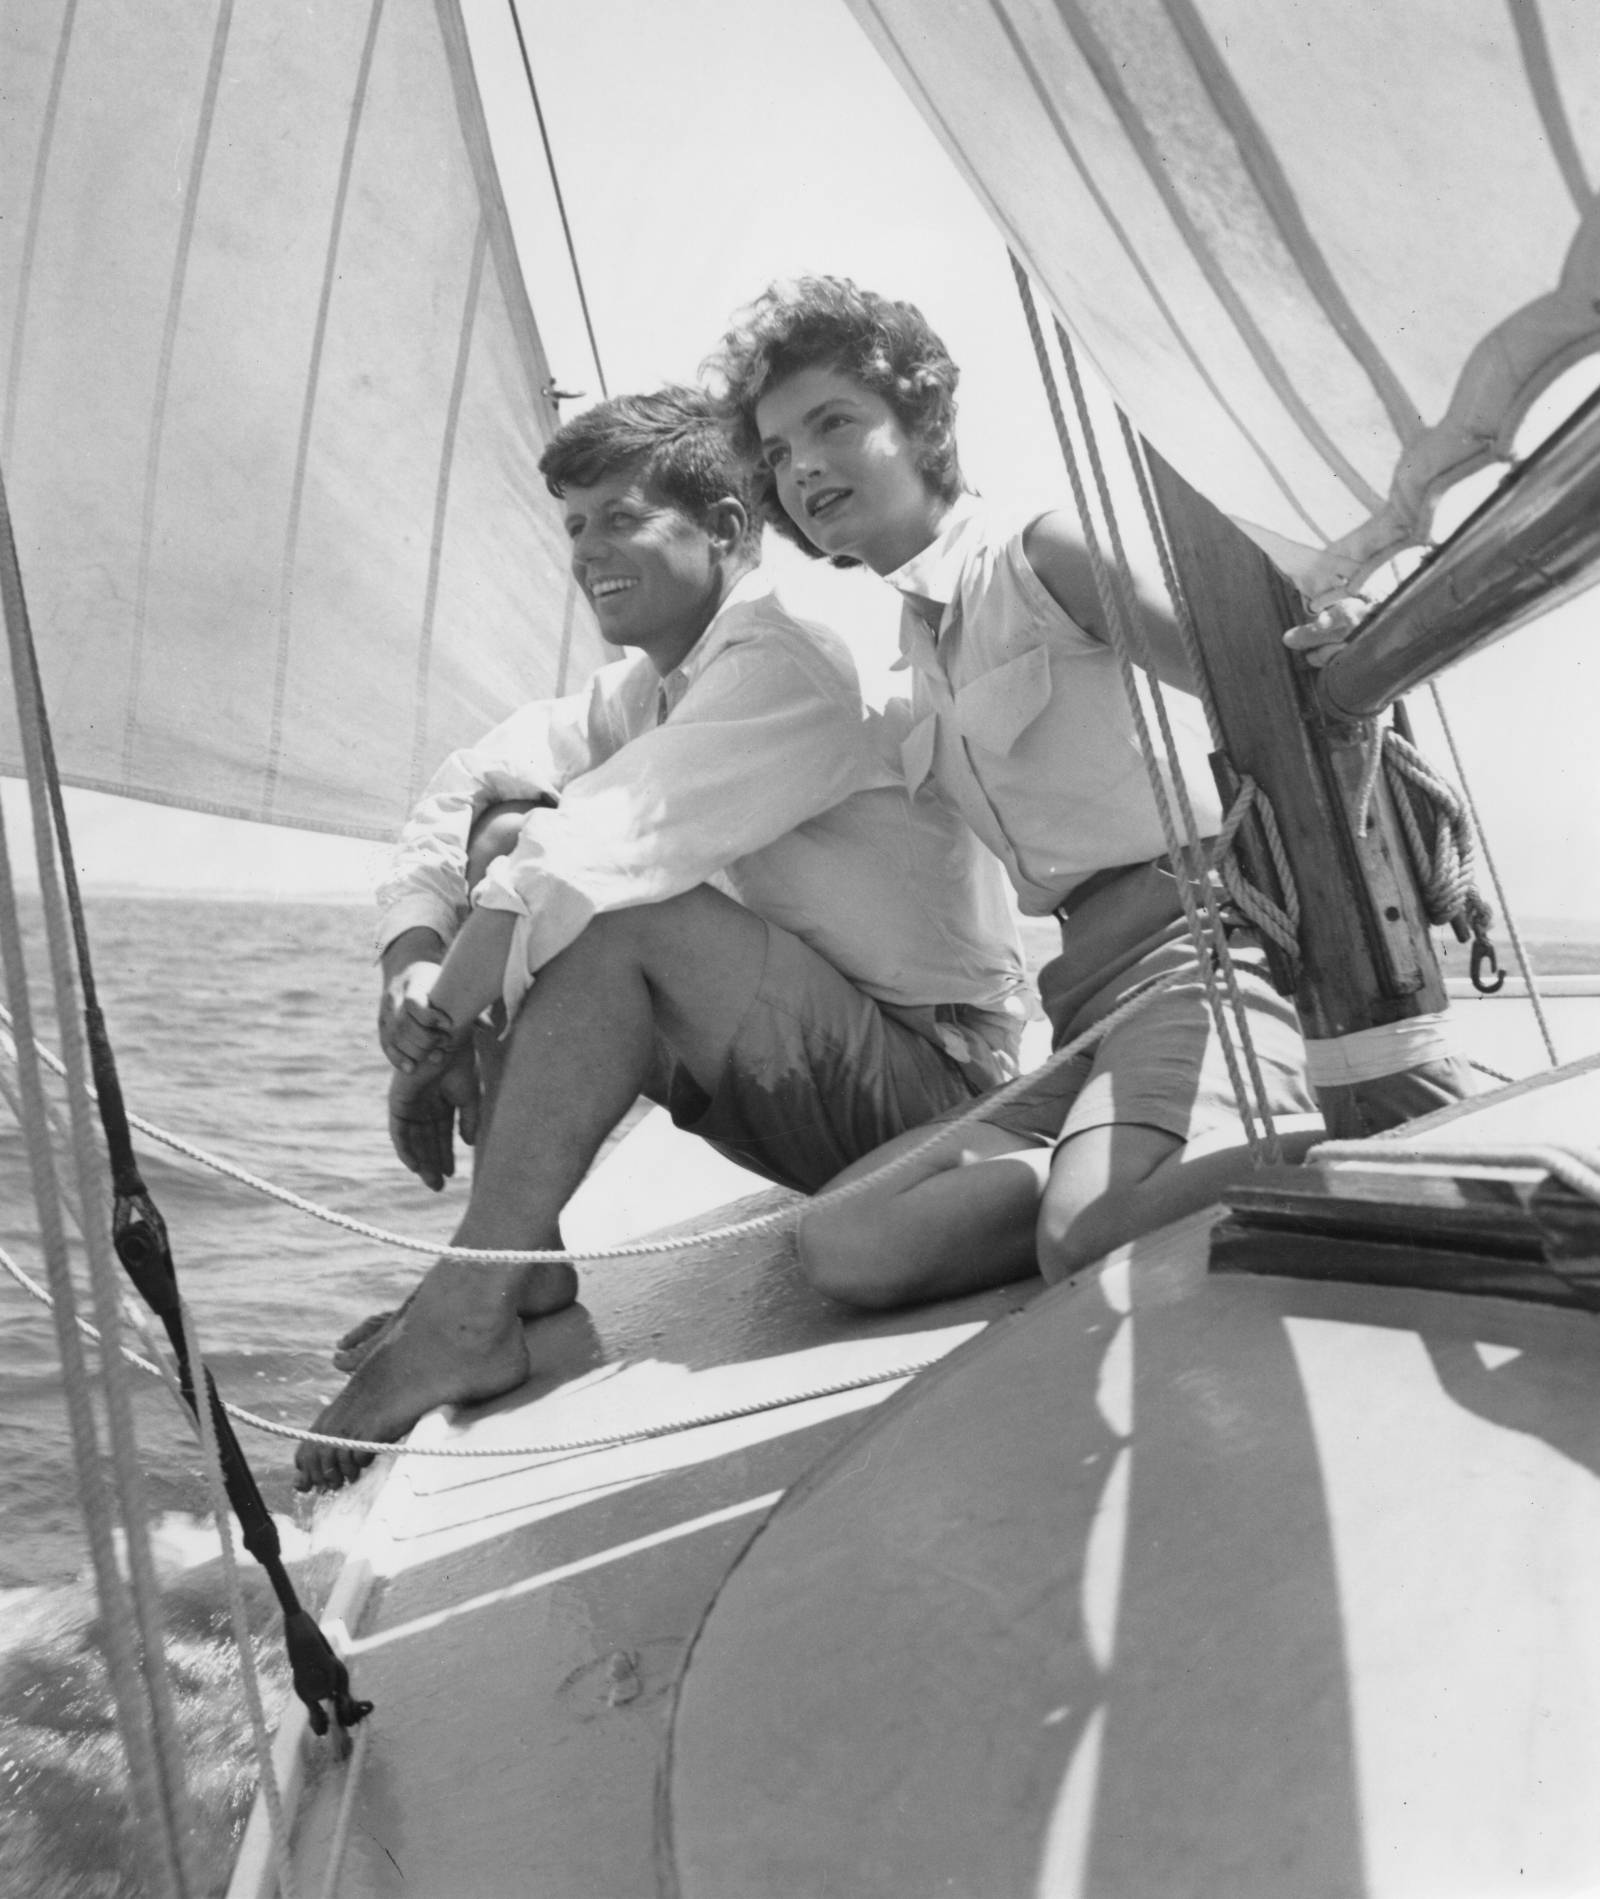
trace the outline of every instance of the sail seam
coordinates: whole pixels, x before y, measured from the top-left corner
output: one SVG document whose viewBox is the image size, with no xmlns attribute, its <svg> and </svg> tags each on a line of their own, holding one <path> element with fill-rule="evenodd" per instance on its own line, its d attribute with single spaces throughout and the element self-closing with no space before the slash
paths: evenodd
<svg viewBox="0 0 1600 1899">
<path fill-rule="evenodd" d="M 0 465 L 8 465 L 15 423 L 33 271 L 50 157 L 53 150 L 61 97 L 78 1 L 69 0 L 64 12 L 41 128 L 19 268 L 17 306 L 8 368 L 3 425 L 0 429 Z"/>
<path fill-rule="evenodd" d="M 1114 61 L 1085 18 L 1075 0 L 1054 0 L 1056 10 L 1112 110 L 1183 242 L 1266 381 L 1298 425 L 1307 442 L 1350 492 L 1372 512 L 1382 508 L 1383 498 L 1338 447 L 1304 401 L 1282 362 L 1242 299 L 1236 293 L 1173 186 L 1143 118 L 1118 77 Z"/>
<path fill-rule="evenodd" d="M 281 756 L 291 634 L 293 582 L 310 450 L 310 441 L 320 387 L 321 369 L 354 161 L 385 0 L 372 0 L 351 106 L 330 225 L 328 246 L 315 321 L 297 444 L 280 580 L 277 651 L 270 726 L 262 796 L 262 810 L 270 815 L 276 800 Z"/>
<path fill-rule="evenodd" d="M 1553 61 L 1538 8 L 1521 0 L 1506 0 L 1510 22 L 1520 50 L 1528 86 L 1551 149 L 1552 158 L 1565 183 L 1580 217 L 1588 211 L 1595 195 L 1585 173 L 1581 152 L 1564 108 Z"/>
<path fill-rule="evenodd" d="M 221 78 L 232 23 L 233 0 L 222 0 L 218 12 L 185 190 L 156 377 L 146 461 L 129 659 L 128 684 L 121 767 L 124 780 L 133 776 L 156 517 L 167 407 L 200 196 L 214 126 Z"/>
<path fill-rule="evenodd" d="M 1237 430 L 1279 492 L 1317 540 L 1326 544 L 1334 537 L 1318 523 L 1266 449 L 1231 402 L 1186 337 L 1176 315 L 1083 158 L 1055 100 L 1050 95 L 1039 69 L 999 0 L 990 0 L 991 8 L 1056 135 L 1085 188 L 1181 351 L 1219 408 Z M 1037 268 L 1031 273 L 1043 284 L 1047 278 Z M 1016 242 L 1014 253 L 1027 248 Z"/>
<path fill-rule="evenodd" d="M 1424 426 L 1420 411 L 1345 295 L 1303 215 L 1295 191 L 1241 89 L 1227 69 L 1191 0 L 1163 0 L 1167 15 L 1186 50 L 1203 89 L 1237 149 L 1262 206 L 1301 273 L 1308 290 L 1378 395 L 1402 444 L 1412 442 Z"/>
<path fill-rule="evenodd" d="M 480 217 L 475 237 L 460 335 L 441 448 L 424 604 L 419 634 L 414 693 L 414 725 L 409 795 L 414 800 L 422 781 L 428 719 L 427 690 L 456 440 L 488 247 L 487 223 Z"/>
</svg>

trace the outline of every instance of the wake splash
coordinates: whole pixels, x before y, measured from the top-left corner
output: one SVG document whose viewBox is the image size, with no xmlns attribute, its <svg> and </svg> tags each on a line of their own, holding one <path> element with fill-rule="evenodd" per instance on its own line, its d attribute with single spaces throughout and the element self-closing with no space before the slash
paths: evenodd
<svg viewBox="0 0 1600 1899">
<path fill-rule="evenodd" d="M 33 1587 L 0 1592 L 0 1891 L 17 1899 L 140 1899 L 139 1848 L 127 1766 L 117 1725 L 93 1583 L 86 1579 L 61 1587 Z M 256 1788 L 257 1770 L 214 1529 L 201 1519 L 171 1514 L 152 1528 L 161 1593 L 168 1671 L 194 1823 L 194 1858 L 207 1897 L 224 1893 Z M 240 1551 L 240 1577 L 268 1727 L 274 1727 L 291 1688 L 278 1607 L 267 1577 Z M 343 1555 L 334 1548 L 308 1553 L 305 1533 L 281 1518 L 278 1526 L 297 1591 L 309 1605 L 324 1600 Z"/>
</svg>

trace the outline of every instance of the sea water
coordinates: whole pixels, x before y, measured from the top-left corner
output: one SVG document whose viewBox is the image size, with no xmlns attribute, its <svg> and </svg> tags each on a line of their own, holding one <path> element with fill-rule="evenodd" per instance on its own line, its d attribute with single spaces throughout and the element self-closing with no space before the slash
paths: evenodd
<svg viewBox="0 0 1600 1899">
<path fill-rule="evenodd" d="M 375 1043 L 377 984 L 367 906 L 90 896 L 89 917 L 95 972 L 129 1108 L 147 1120 L 338 1213 L 438 1243 L 448 1238 L 465 1200 L 466 1166 L 442 1196 L 431 1195 L 393 1156 L 385 1126 L 386 1065 Z M 0 1272 L 0 1890 L 11 1899 L 94 1899 L 137 1892 L 120 1756 L 99 1652 L 53 1318 Z M 327 1356 L 335 1338 L 369 1311 L 396 1303 L 428 1261 L 321 1224 L 136 1133 L 145 1180 L 168 1225 L 180 1280 L 223 1397 L 267 1418 L 305 1425 L 343 1382 Z M 136 1372 L 135 1421 L 186 1752 L 208 1832 L 204 1856 L 220 1892 L 253 1777 L 196 1439 L 163 1385 Z M 21 1130 L 0 1098 L 0 1249 L 41 1281 L 45 1276 Z M 310 1506 L 292 1491 L 293 1443 L 239 1426 L 239 1436 L 292 1559 L 301 1557 Z M 286 1688 L 270 1591 L 244 1558 L 270 1698 Z M 42 1042 L 56 1044 L 38 907 L 28 913 L 32 997 Z M 301 1567 L 302 1587 L 313 1604 L 326 1579 Z"/>
</svg>

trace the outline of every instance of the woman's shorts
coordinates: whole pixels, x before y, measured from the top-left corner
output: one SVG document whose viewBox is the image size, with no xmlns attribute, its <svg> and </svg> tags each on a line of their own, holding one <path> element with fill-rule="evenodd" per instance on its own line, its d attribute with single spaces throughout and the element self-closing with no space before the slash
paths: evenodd
<svg viewBox="0 0 1600 1899">
<path fill-rule="evenodd" d="M 1126 1123 L 1155 1128 L 1187 1144 L 1198 1137 L 1234 1130 L 1244 1139 L 1244 1120 L 1194 950 L 1187 941 L 1159 946 L 1090 999 L 1056 1033 L 1056 1048 L 1064 1047 L 1138 991 L 1163 977 L 1179 977 L 1076 1056 L 1036 1076 L 982 1119 L 1041 1145 L 1052 1145 L 1092 1128 Z M 1259 947 L 1246 937 L 1229 941 L 1231 955 L 1268 1107 L 1273 1116 L 1316 1114 L 1317 1106 L 1305 1076 L 1305 1052 L 1293 1004 L 1270 987 Z M 1254 1096 L 1242 1049 L 1237 1056 L 1249 1100 Z M 1224 1012 L 1234 1032 L 1232 1012 L 1224 991 Z"/>
</svg>

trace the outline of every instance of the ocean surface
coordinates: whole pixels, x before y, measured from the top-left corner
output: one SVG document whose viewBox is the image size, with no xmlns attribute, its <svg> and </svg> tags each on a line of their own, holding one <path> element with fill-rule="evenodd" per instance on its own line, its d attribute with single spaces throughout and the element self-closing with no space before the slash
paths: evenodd
<svg viewBox="0 0 1600 1899">
<path fill-rule="evenodd" d="M 311 1200 L 371 1223 L 443 1242 L 464 1205 L 466 1167 L 443 1196 L 430 1195 L 395 1159 L 386 1137 L 386 1065 L 375 1043 L 377 980 L 370 956 L 369 906 L 89 896 L 95 975 L 131 1111 Z M 95 1632 L 52 1316 L 0 1272 L 0 1892 L 13 1899 L 106 1899 L 135 1892 L 119 1755 Z M 332 1341 L 359 1318 L 402 1297 L 427 1259 L 370 1243 L 272 1202 L 141 1135 L 135 1138 L 147 1183 L 168 1224 L 180 1280 L 223 1397 L 268 1418 L 306 1424 L 342 1381 L 327 1360 Z M 237 1666 L 224 1641 L 224 1608 L 194 1437 L 163 1385 L 137 1373 L 136 1429 L 180 1690 L 179 1703 L 219 1892 L 252 1777 L 242 1719 L 227 1686 Z M 39 1280 L 44 1276 L 21 1130 L 0 1093 L 0 1249 Z M 292 1443 L 240 1427 L 239 1436 L 292 1558 L 303 1552 L 309 1506 L 292 1492 Z M 285 1690 L 269 1590 L 253 1587 L 271 1696 Z M 46 961 L 32 955 L 30 988 L 42 1042 L 56 1046 Z M 302 1593 L 315 1605 L 327 1579 L 302 1567 Z M 28 912 L 31 947 L 43 944 L 37 907 Z"/>
<path fill-rule="evenodd" d="M 129 1107 L 146 1119 L 309 1199 L 354 1217 L 438 1243 L 449 1237 L 465 1198 L 466 1166 L 442 1196 L 430 1195 L 392 1156 L 385 1125 L 386 1066 L 374 1039 L 377 983 L 369 952 L 371 912 L 363 905 L 90 896 L 89 919 L 96 973 Z M 0 1891 L 9 1899 L 133 1899 L 135 1883 L 123 1770 L 98 1648 L 51 1315 L 0 1273 Z M 168 1223 L 181 1282 L 224 1397 L 270 1419 L 306 1424 L 342 1381 L 327 1359 L 333 1341 L 359 1318 L 402 1297 L 427 1261 L 316 1222 L 141 1136 L 136 1139 L 147 1182 Z M 215 1890 L 220 1892 L 254 1781 L 196 1447 L 186 1421 L 157 1381 L 139 1376 L 136 1421 L 186 1748 Z M 324 1594 L 337 1554 L 305 1559 L 309 1506 L 292 1492 L 292 1443 L 241 1428 L 240 1437 L 312 1607 Z M 20 1128 L 0 1097 L 0 1248 L 38 1278 L 44 1277 Z M 270 1592 L 251 1582 L 269 1700 L 280 1700 L 286 1685 Z M 1600 969 L 1600 944 L 1546 939 L 1533 952 L 1546 972 Z M 55 1046 L 45 961 L 34 955 L 32 989 L 42 1040 Z M 1050 951 L 1048 927 L 1026 931 L 1034 962 Z M 43 939 L 36 908 L 28 916 L 35 948 Z"/>
</svg>

